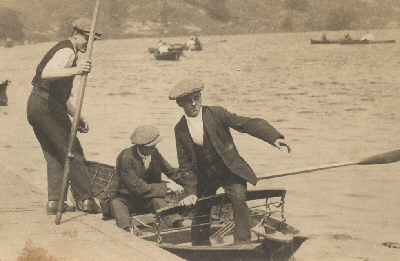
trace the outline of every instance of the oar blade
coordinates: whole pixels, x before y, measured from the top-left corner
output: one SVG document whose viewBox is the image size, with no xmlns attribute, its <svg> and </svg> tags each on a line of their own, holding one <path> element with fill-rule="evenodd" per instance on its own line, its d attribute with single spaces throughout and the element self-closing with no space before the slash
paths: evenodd
<svg viewBox="0 0 400 261">
<path fill-rule="evenodd" d="M 400 150 L 396 150 L 392 151 L 376 155 L 363 159 L 356 163 L 358 165 L 364 165 L 381 164 L 385 164 L 392 163 L 400 161 Z"/>
</svg>

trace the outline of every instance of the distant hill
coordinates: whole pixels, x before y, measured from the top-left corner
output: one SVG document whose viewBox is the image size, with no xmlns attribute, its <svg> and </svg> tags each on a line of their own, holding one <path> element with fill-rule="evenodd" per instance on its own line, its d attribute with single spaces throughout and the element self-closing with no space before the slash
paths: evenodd
<svg viewBox="0 0 400 261">
<path fill-rule="evenodd" d="M 130 0 L 102 0 L 99 15 L 99 26 L 102 30 L 106 38 L 118 38 L 160 36 L 225 34 L 329 30 L 381 29 L 386 27 L 399 28 L 400 14 L 400 1 L 395 0 L 250 0 Z M 44 41 L 55 40 L 69 35 L 72 20 L 82 16 L 91 17 L 95 1 L 67 0 L 60 1 L 54 0 L 0 0 L 0 38 L 5 38 L 17 30 L 23 30 L 19 40 L 32 41 Z M 16 22 L 4 20 L 5 14 L 11 10 L 16 14 L 22 25 L 23 29 L 15 27 Z M 7 19 L 17 19 L 9 14 Z"/>
</svg>

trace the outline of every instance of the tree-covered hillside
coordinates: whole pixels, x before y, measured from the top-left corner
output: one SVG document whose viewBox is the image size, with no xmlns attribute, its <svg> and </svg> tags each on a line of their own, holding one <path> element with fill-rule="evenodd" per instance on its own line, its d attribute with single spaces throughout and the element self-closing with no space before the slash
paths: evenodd
<svg viewBox="0 0 400 261">
<path fill-rule="evenodd" d="M 99 17 L 99 26 L 102 30 L 106 38 L 121 38 L 143 36 L 165 36 L 197 34 L 201 35 L 215 34 L 255 33 L 293 31 L 378 29 L 385 28 L 400 28 L 400 1 L 396 0 L 248 0 L 125 0 L 102 0 Z M 70 26 L 73 19 L 83 16 L 90 17 L 95 1 L 91 0 L 82 1 L 74 0 L 1 0 L 0 5 L 0 39 L 9 37 L 21 41 L 48 41 L 67 36 L 70 32 Z"/>
</svg>

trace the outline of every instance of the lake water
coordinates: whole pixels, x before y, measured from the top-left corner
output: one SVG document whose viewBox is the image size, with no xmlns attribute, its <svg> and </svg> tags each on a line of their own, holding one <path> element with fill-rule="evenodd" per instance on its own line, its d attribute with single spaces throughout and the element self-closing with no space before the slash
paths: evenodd
<svg viewBox="0 0 400 261">
<path fill-rule="evenodd" d="M 355 159 L 400 148 L 400 118 L 400 61 L 400 43 L 376 45 L 310 45 L 309 38 L 320 38 L 321 33 L 305 33 L 209 36 L 201 37 L 204 48 L 202 52 L 185 52 L 179 61 L 157 61 L 147 52 L 147 48 L 155 46 L 159 38 L 97 41 L 94 47 L 92 72 L 89 76 L 84 103 L 84 113 L 89 120 L 91 129 L 88 134 L 79 134 L 87 159 L 112 164 L 120 151 L 130 145 L 129 138 L 134 128 L 140 124 L 156 124 L 165 138 L 158 146 L 161 152 L 173 165 L 177 165 L 173 128 L 184 112 L 174 102 L 167 99 L 171 87 L 183 78 L 195 77 L 203 80 L 206 85 L 203 95 L 203 105 L 220 105 L 240 115 L 264 118 L 285 135 L 292 147 L 292 153 L 287 154 L 251 136 L 232 132 L 239 151 L 259 176 L 268 175 L 281 171 Z M 400 242 L 400 163 L 384 165 L 356 166 L 327 170 L 303 175 L 261 181 L 256 187 L 287 188 L 286 220 L 311 238 L 295 253 L 295 260 L 400 260 L 400 249 L 388 248 L 381 244 L 387 241 Z M 30 83 L 36 66 L 44 54 L 55 43 L 43 43 L 9 48 L 0 48 L 0 80 L 13 80 L 8 89 L 9 106 L 0 108 L 0 162 L 40 189 L 46 191 L 46 165 L 39 145 L 26 119 L 26 102 L 31 89 Z M 375 39 L 400 39 L 400 31 L 375 31 Z M 188 38 L 163 38 L 170 43 L 184 43 Z M 344 32 L 329 32 L 328 37 L 333 39 L 341 37 Z M 363 32 L 351 32 L 355 37 Z"/>
</svg>

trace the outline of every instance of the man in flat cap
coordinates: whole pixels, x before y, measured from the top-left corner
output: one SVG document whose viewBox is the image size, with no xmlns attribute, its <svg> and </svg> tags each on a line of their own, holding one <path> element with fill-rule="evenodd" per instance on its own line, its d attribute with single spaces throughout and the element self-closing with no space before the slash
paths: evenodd
<svg viewBox="0 0 400 261">
<path fill-rule="evenodd" d="M 258 138 L 280 149 L 285 146 L 290 153 L 290 148 L 284 140 L 284 136 L 263 119 L 239 116 L 219 106 L 202 106 L 201 92 L 204 88 L 203 81 L 195 79 L 185 79 L 174 86 L 170 92 L 169 98 L 176 101 L 179 106 L 184 110 L 184 115 L 175 126 L 175 134 L 179 168 L 183 171 L 194 173 L 197 181 L 192 187 L 192 194 L 183 199 L 182 204 L 187 205 L 195 204 L 197 198 L 214 195 L 219 187 L 223 187 L 232 204 L 234 212 L 234 221 L 235 225 L 234 232 L 235 243 L 242 243 L 251 240 L 250 225 L 250 218 L 246 200 L 247 182 L 256 185 L 257 178 L 254 172 L 239 154 L 234 143 L 230 132 L 231 128 Z M 210 244 L 209 237 L 210 225 L 192 226 L 192 245 L 198 245 Z M 194 216 L 199 217 L 193 221 L 193 225 L 210 222 L 210 208 L 202 208 L 196 207 Z"/>
<path fill-rule="evenodd" d="M 77 64 L 78 52 L 86 53 L 91 22 L 88 18 L 80 18 L 73 22 L 71 38 L 59 42 L 46 53 L 37 67 L 35 76 L 32 81 L 33 88 L 27 104 L 27 117 L 41 146 L 47 165 L 48 197 L 46 208 L 48 214 L 55 214 L 57 210 L 57 204 L 61 191 L 63 171 L 71 128 L 71 121 L 69 117 L 74 115 L 75 107 L 69 100 L 73 86 L 74 76 L 91 72 L 91 60 L 84 60 Z M 92 187 L 85 164 L 85 160 L 82 148 L 77 138 L 72 146 L 69 178 L 78 209 L 88 212 L 95 212 L 99 207 L 93 199 Z M 78 130 L 84 133 L 88 132 L 88 124 L 85 118 L 80 115 Z M 73 211 L 73 207 L 64 203 L 64 211 L 68 210 Z M 100 37 L 101 33 L 96 33 L 96 38 Z"/>
<path fill-rule="evenodd" d="M 169 206 L 169 202 L 165 198 L 168 191 L 179 193 L 183 192 L 183 188 L 188 184 L 192 184 L 194 180 L 191 176 L 173 167 L 165 160 L 156 147 L 161 140 L 159 130 L 154 126 L 148 125 L 144 125 L 136 128 L 131 136 L 131 140 L 132 146 L 121 151 L 116 161 L 116 176 L 110 187 L 106 192 L 106 197 L 102 202 L 103 214 L 106 218 L 111 217 L 115 218 L 117 226 L 127 231 L 132 231 L 130 220 L 130 214 L 142 211 L 149 211 L 154 213 L 158 209 Z M 177 227 L 182 226 L 182 217 L 176 214 L 165 217 L 164 221 L 166 227 Z M 175 182 L 162 182 L 162 173 Z M 183 186 L 174 183 L 176 182 Z"/>
</svg>

